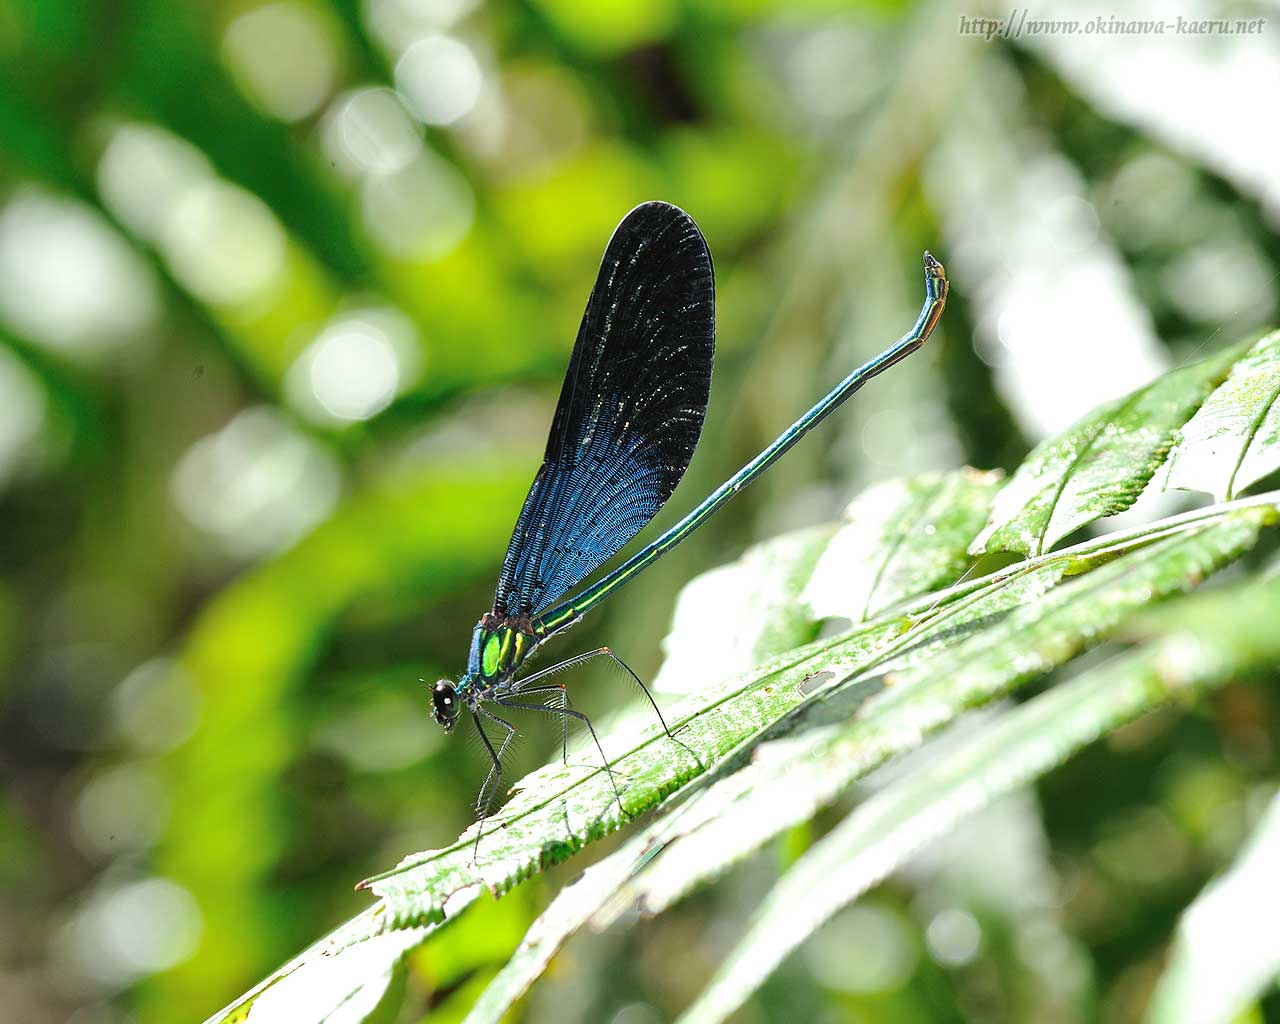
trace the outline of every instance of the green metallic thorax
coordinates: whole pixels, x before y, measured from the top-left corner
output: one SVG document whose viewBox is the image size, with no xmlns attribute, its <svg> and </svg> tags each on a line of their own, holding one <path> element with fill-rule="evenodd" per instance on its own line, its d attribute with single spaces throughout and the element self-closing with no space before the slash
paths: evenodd
<svg viewBox="0 0 1280 1024">
<path fill-rule="evenodd" d="M 491 614 L 484 615 L 474 630 L 467 675 L 468 681 L 479 687 L 486 687 L 510 678 L 532 652 L 541 639 L 533 623 L 526 617 L 501 617 Z"/>
</svg>

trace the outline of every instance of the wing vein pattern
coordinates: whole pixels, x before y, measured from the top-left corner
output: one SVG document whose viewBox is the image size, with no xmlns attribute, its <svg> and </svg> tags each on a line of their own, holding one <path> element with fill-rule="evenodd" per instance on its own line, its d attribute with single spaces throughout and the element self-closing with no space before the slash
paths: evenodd
<svg viewBox="0 0 1280 1024">
<path fill-rule="evenodd" d="M 669 498 L 689 464 L 701 432 L 709 394 L 714 350 L 714 276 L 707 244 L 693 220 L 675 206 L 657 202 L 639 205 L 619 224 L 608 245 L 580 327 L 552 425 L 543 464 L 534 479 L 506 553 L 494 605 L 495 615 L 536 615 L 575 587 L 640 531 Z"/>
</svg>

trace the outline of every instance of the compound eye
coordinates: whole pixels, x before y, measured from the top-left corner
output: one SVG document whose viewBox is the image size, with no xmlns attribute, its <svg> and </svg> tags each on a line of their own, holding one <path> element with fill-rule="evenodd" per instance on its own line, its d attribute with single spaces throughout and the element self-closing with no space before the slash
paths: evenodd
<svg viewBox="0 0 1280 1024">
<path fill-rule="evenodd" d="M 437 682 L 433 690 L 433 704 L 437 717 L 443 720 L 450 720 L 456 717 L 458 704 L 456 689 L 450 681 L 443 679 Z"/>
</svg>

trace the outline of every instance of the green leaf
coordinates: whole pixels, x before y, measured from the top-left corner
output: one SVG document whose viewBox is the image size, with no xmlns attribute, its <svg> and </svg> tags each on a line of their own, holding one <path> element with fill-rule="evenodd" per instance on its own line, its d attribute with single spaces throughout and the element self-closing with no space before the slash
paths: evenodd
<svg viewBox="0 0 1280 1024">
<path fill-rule="evenodd" d="M 811 609 L 813 619 L 844 618 L 860 623 L 897 603 L 956 579 L 971 563 L 966 550 L 986 520 L 999 475 L 964 469 L 943 475 L 931 474 L 894 480 L 875 486 L 857 497 L 843 514 L 844 522 L 820 559 L 800 599 Z"/>
<path fill-rule="evenodd" d="M 691 696 L 666 714 L 679 742 L 670 741 L 647 715 L 607 737 L 606 751 L 614 771 L 625 781 L 620 812 L 608 776 L 593 759 L 545 766 L 517 784 L 514 798 L 493 818 L 472 827 L 449 847 L 410 856 L 394 869 L 361 883 L 388 901 L 389 921 L 397 926 L 440 920 L 443 901 L 455 892 L 480 882 L 499 894 L 529 874 L 567 857 L 585 844 L 621 826 L 629 818 L 658 804 L 671 792 L 748 743 L 813 694 L 815 677 L 848 679 L 892 653 L 900 662 L 930 641 L 946 646 L 960 631 L 1021 606 L 1024 615 L 1034 612 L 1034 601 L 1069 571 L 1080 572 L 1115 557 L 1114 540 L 1047 559 L 1032 571 L 1021 567 L 989 581 L 974 594 L 937 609 L 938 600 L 921 599 L 928 611 L 924 619 L 887 618 L 846 635 L 814 642 Z M 954 701 L 944 695 L 930 711 L 940 724 L 983 695 L 973 691 Z M 1159 578 L 1150 584 L 1140 573 L 1133 573 L 1135 601 L 1138 605 L 1161 594 Z M 1183 572 L 1198 581 L 1224 558 L 1207 554 Z M 884 757 L 906 748 L 889 736 Z M 1206 528 L 1192 520 L 1184 526 L 1192 531 Z M 910 629 L 909 644 L 895 643 Z M 1237 529 L 1234 543 L 1245 543 Z M 1175 582 L 1188 585 L 1175 571 Z M 1000 691 L 994 684 L 985 697 Z"/>
<path fill-rule="evenodd" d="M 615 912 L 632 903 L 649 913 L 660 912 L 782 831 L 807 819 L 854 781 L 891 757 L 917 747 L 924 737 L 964 712 L 1045 673 L 1098 643 L 1135 611 L 1160 598 L 1189 589 L 1252 546 L 1271 510 L 1241 510 L 1188 536 L 1172 536 L 1050 590 L 1068 567 L 1065 560 L 1054 560 L 988 587 L 931 625 L 950 634 L 966 623 L 985 623 L 987 627 L 888 678 L 886 685 L 856 706 L 849 721 L 845 708 L 828 711 L 838 723 L 810 728 L 800 736 L 757 746 L 751 764 L 684 803 L 665 825 L 662 846 L 619 895 Z M 821 695 L 828 703 L 848 703 L 837 688 Z M 825 715 L 821 700 L 803 714 L 819 720 Z M 1001 614 L 996 601 L 1015 610 Z"/>
<path fill-rule="evenodd" d="M 496 815 L 469 828 L 452 846 L 407 857 L 397 868 L 361 883 L 387 901 L 389 922 L 398 927 L 441 919 L 444 901 L 455 892 L 480 883 L 499 894 L 530 874 L 560 860 L 663 800 L 669 794 L 808 698 L 804 684 L 819 672 L 848 673 L 904 632 L 908 622 L 893 618 L 836 641 L 819 641 L 783 655 L 750 672 L 736 676 L 691 697 L 665 714 L 678 742 L 667 738 L 649 715 L 605 737 L 606 752 L 621 783 L 623 807 L 620 811 L 610 781 L 598 762 L 575 758 L 543 767 L 517 784 L 513 798 Z"/>
<path fill-rule="evenodd" d="M 685 586 L 678 597 L 671 630 L 663 641 L 664 661 L 652 684 L 654 691 L 671 694 L 684 693 L 757 666 L 766 659 L 814 638 L 815 619 L 797 599 L 834 532 L 834 527 L 826 526 L 792 532 L 750 548 L 739 560 L 701 574 Z M 708 642 L 708 624 L 715 624 L 714 642 Z"/>
<path fill-rule="evenodd" d="M 810 640 L 822 619 L 847 618 L 855 623 L 956 578 L 970 565 L 966 548 L 983 524 L 1000 474 L 964 469 L 946 474 L 927 474 L 890 481 L 872 488 L 849 504 L 839 527 L 823 526 L 789 533 L 750 548 L 738 561 L 712 570 L 691 581 L 679 595 L 672 628 L 663 645 L 667 657 L 653 684 L 655 691 L 683 693 L 705 688 L 709 683 L 756 666 L 766 658 Z M 708 623 L 716 623 L 714 643 L 708 643 Z"/>
<path fill-rule="evenodd" d="M 940 635 L 954 638 L 966 623 L 983 623 L 1021 607 L 1020 615 L 997 624 L 998 639 L 979 633 L 966 653 L 927 643 L 917 632 L 899 638 L 936 651 L 937 661 L 922 660 L 916 672 L 862 705 L 852 728 L 858 734 L 838 754 L 836 741 L 844 738 L 841 725 L 817 726 L 798 737 L 757 745 L 751 765 L 730 775 L 712 774 L 712 782 L 586 872 L 580 881 L 564 890 L 531 928 L 523 943 L 477 1004 L 468 1024 L 498 1019 L 532 983 L 571 934 L 590 921 L 602 928 L 635 904 L 655 914 L 774 834 L 807 818 L 846 783 L 894 754 L 917 746 L 925 726 L 910 721 L 911 707 L 938 689 L 953 700 L 947 710 L 934 716 L 939 723 L 951 720 L 976 698 L 973 693 L 948 693 L 947 682 L 954 671 L 971 682 L 982 678 L 968 662 L 992 660 L 997 677 L 1041 672 L 1098 639 L 1131 608 L 1140 607 L 1173 589 L 1193 585 L 1208 571 L 1250 545 L 1270 509 L 1247 509 L 1185 537 L 1173 536 L 1113 563 L 1115 537 L 1110 546 L 1091 541 L 1092 555 L 1063 554 L 1046 559 L 1035 571 L 1017 571 L 976 589 L 972 600 L 929 624 Z M 1050 595 L 1057 600 L 1038 625 L 1034 596 L 1055 585 L 1069 569 L 1081 574 L 1089 556 L 1103 567 Z M 765 785 L 769 819 L 755 822 L 754 790 Z M 824 695 L 838 723 L 844 721 L 839 705 L 851 702 L 834 689 Z M 909 660 L 890 645 L 872 657 L 904 663 Z M 791 718 L 822 720 L 825 710 L 819 705 Z M 1028 667 L 1018 653 L 1027 649 L 1047 652 Z M 978 683 L 987 696 L 1000 691 L 998 679 Z M 831 775 L 845 766 L 852 768 L 831 786 Z M 872 700 L 887 701 L 887 708 L 877 713 Z M 859 765 L 852 760 L 850 751 L 865 758 Z M 824 784 L 831 787 L 820 799 L 817 792 Z"/>
<path fill-rule="evenodd" d="M 1230 500 L 1256 481 L 1280 468 L 1280 357 L 1280 330 L 1262 337 L 1179 432 L 1168 462 L 1164 487 L 1209 492 L 1220 500 Z"/>
<path fill-rule="evenodd" d="M 1280 630 L 1257 631 L 1254 622 L 1280 620 L 1280 581 L 1186 601 L 1186 607 L 1159 641 L 1062 685 L 1005 714 L 951 752 L 873 796 L 800 859 L 774 887 L 749 928 L 705 990 L 681 1018 L 682 1024 L 716 1024 L 731 1015 L 805 938 L 931 840 L 1002 795 L 1034 779 L 1098 737 L 1166 701 L 1184 699 L 1262 668 L 1280 666 Z M 1269 824 L 1229 880 L 1217 886 L 1218 910 L 1202 911 L 1204 923 L 1197 922 L 1200 956 L 1213 952 L 1182 985 L 1183 1002 L 1172 1002 L 1156 1021 L 1225 1021 L 1280 968 L 1280 945 L 1273 941 L 1275 907 L 1258 905 L 1259 894 L 1274 892 L 1274 861 L 1280 850 L 1280 812 L 1275 804 Z"/>
<path fill-rule="evenodd" d="M 683 686 L 703 686 L 730 662 L 732 670 L 743 671 L 810 634 L 817 619 L 843 614 L 822 602 L 837 597 L 840 579 L 860 579 L 865 589 L 862 610 L 875 590 L 877 608 L 914 596 L 957 575 L 969 562 L 965 548 L 982 524 L 999 475 L 966 470 L 908 478 L 878 486 L 851 503 L 835 541 L 831 527 L 801 530 L 755 546 L 736 562 L 704 574 L 685 586 L 676 605 L 673 628 L 664 645 L 668 655 L 654 688 L 675 693 Z M 468 1024 L 498 1019 L 545 969 L 563 941 L 602 908 L 653 847 L 648 831 L 588 870 L 581 879 L 561 892 L 529 932 L 520 948 L 473 1007 Z M 879 544 L 888 546 L 874 566 L 853 546 L 864 532 L 878 541 L 867 553 L 877 555 Z M 715 645 L 706 643 L 706 623 L 721 622 Z M 816 588 L 818 601 L 808 604 L 796 600 L 798 593 Z"/>
<path fill-rule="evenodd" d="M 327 1024 L 357 1024 L 371 1019 L 392 989 L 405 956 L 428 937 L 435 926 L 386 931 L 381 927 L 382 907 L 373 907 L 362 913 L 296 957 L 234 1003 L 210 1017 L 205 1024 L 306 1024 L 323 1021 Z"/>
<path fill-rule="evenodd" d="M 1051 549 L 1059 540 L 1095 520 L 1119 513 L 1132 505 L 1166 457 L 1176 433 L 1227 373 L 1243 349 L 1235 347 L 1167 374 L 1151 384 L 1090 413 L 1062 433 L 1039 444 L 996 497 L 989 523 L 970 547 L 973 554 L 1006 551 L 1035 556 Z"/>
<path fill-rule="evenodd" d="M 646 843 L 643 838 L 631 840 L 622 848 L 586 870 L 577 881 L 563 889 L 530 928 L 515 953 L 475 1002 L 464 1024 L 485 1024 L 499 1019 L 546 969 L 565 941 L 582 927 L 604 906 L 630 873 L 643 861 Z"/>
</svg>

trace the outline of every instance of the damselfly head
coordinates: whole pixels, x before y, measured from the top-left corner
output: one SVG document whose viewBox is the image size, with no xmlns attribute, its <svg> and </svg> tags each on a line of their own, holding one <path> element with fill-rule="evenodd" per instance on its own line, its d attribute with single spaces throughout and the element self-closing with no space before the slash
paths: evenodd
<svg viewBox="0 0 1280 1024">
<path fill-rule="evenodd" d="M 456 689 L 452 682 L 442 678 L 435 684 L 432 695 L 433 705 L 433 714 L 437 722 L 448 732 L 453 727 L 460 709 L 461 702 Z"/>
</svg>

